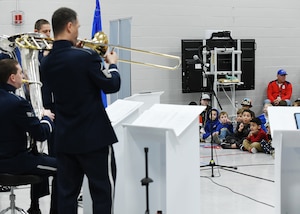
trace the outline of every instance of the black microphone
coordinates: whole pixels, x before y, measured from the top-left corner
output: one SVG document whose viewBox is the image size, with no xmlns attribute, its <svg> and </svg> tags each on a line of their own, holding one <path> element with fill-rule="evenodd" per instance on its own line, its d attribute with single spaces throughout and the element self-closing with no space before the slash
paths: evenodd
<svg viewBox="0 0 300 214">
<path fill-rule="evenodd" d="M 193 58 L 195 62 L 199 63 L 204 67 L 208 68 L 209 66 L 209 64 L 208 63 L 204 64 L 202 59 L 199 59 L 201 58 L 197 55 L 194 55 Z"/>
</svg>

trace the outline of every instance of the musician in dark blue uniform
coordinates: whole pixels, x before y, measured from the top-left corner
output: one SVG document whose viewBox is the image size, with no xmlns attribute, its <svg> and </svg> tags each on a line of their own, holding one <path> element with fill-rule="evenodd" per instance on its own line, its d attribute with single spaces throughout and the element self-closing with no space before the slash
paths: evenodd
<svg viewBox="0 0 300 214">
<path fill-rule="evenodd" d="M 43 141 L 49 136 L 53 129 L 53 124 L 54 114 L 48 110 L 44 110 L 44 115 L 41 121 L 36 117 L 32 107 L 27 100 L 14 94 L 16 89 L 20 88 L 22 85 L 22 69 L 16 60 L 10 59 L 0 60 L 0 115 L 1 120 L 0 127 L 0 173 L 23 174 L 33 174 L 47 177 L 56 173 L 56 161 L 55 159 L 42 154 L 33 154 L 28 150 L 27 133 L 36 140 Z M 29 213 L 40 213 L 38 205 L 38 198 L 49 194 L 48 192 L 40 189 L 40 184 L 33 184 L 31 190 L 31 209 Z"/>
<path fill-rule="evenodd" d="M 44 77 L 45 82 L 53 92 L 55 103 L 55 111 L 56 115 L 55 122 L 56 126 L 55 137 L 55 147 L 57 156 L 58 170 L 57 174 L 58 194 L 58 210 L 60 214 L 77 213 L 77 198 L 80 192 L 83 180 L 84 174 L 87 176 L 91 195 L 93 203 L 93 213 L 110 214 L 112 213 L 114 190 L 114 186 L 116 175 L 116 168 L 112 144 L 117 142 L 117 138 L 112 127 L 101 100 L 100 89 L 106 93 L 114 93 L 118 91 L 120 87 L 120 76 L 116 65 L 117 61 L 117 56 L 115 52 L 107 53 L 105 59 L 109 66 L 108 71 L 103 68 L 102 61 L 99 55 L 93 50 L 75 47 L 77 41 L 79 24 L 76 12 L 68 8 L 60 8 L 53 13 L 52 20 L 52 25 L 54 36 L 53 48 L 47 56 L 42 59 L 41 66 L 41 71 Z"/>
<path fill-rule="evenodd" d="M 55 113 L 54 104 L 52 93 L 49 89 L 43 78 L 43 77 L 40 71 L 40 80 L 42 84 L 41 91 L 42 95 L 43 107 L 50 110 Z M 34 32 L 39 33 L 44 35 L 48 38 L 50 38 L 51 28 L 50 22 L 48 20 L 44 19 L 38 19 L 35 23 L 34 28 Z M 57 202 L 56 193 L 57 189 L 56 180 L 56 176 L 54 176 L 52 180 L 51 193 L 51 199 L 50 214 L 56 214 L 57 212 Z M 52 132 L 52 134 L 47 138 L 48 152 L 49 156 L 54 157 L 55 157 L 55 154 L 53 146 L 54 144 L 54 132 Z M 50 53 L 46 50 L 40 50 L 38 55 L 38 59 L 40 63 L 42 59 L 42 58 Z"/>
</svg>

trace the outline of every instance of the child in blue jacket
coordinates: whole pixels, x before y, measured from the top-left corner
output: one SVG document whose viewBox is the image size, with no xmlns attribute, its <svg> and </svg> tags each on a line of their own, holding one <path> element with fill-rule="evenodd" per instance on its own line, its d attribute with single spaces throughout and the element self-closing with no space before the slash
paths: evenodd
<svg viewBox="0 0 300 214">
<path fill-rule="evenodd" d="M 212 134 L 216 132 L 217 127 L 219 124 L 220 123 L 218 118 L 219 114 L 218 110 L 214 108 L 212 108 L 209 112 L 209 117 L 206 123 L 204 128 L 205 132 L 202 137 L 204 139 L 206 139 L 212 135 Z"/>
<path fill-rule="evenodd" d="M 224 141 L 227 136 L 233 135 L 233 125 L 231 121 L 230 121 L 228 117 L 228 113 L 224 111 L 221 111 L 219 115 L 219 120 L 220 122 L 216 129 L 216 131 L 217 132 L 213 133 L 213 138 L 215 143 L 220 144 Z"/>
</svg>

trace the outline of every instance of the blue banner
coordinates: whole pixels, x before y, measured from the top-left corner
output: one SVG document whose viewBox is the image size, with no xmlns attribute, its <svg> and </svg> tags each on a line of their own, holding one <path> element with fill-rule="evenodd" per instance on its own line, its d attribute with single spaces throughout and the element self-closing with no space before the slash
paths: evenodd
<svg viewBox="0 0 300 214">
<path fill-rule="evenodd" d="M 92 37 L 93 39 L 94 34 L 100 31 L 102 31 L 102 30 L 101 13 L 99 0 L 96 0 L 96 6 L 94 14 L 94 18 L 92 28 Z M 106 109 L 107 106 L 107 99 L 106 94 L 102 91 L 101 90 L 101 95 L 103 104 Z"/>
</svg>

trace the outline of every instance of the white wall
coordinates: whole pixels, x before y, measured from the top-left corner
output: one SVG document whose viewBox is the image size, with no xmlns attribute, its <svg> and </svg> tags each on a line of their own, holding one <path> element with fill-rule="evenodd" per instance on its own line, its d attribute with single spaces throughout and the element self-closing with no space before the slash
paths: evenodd
<svg viewBox="0 0 300 214">
<path fill-rule="evenodd" d="M 177 55 L 181 56 L 181 39 L 204 39 L 205 30 L 215 29 L 232 30 L 233 39 L 255 39 L 257 44 L 256 57 L 255 90 L 243 91 L 237 91 L 237 101 L 245 97 L 252 98 L 254 106 L 253 110 L 257 113 L 261 113 L 262 103 L 265 98 L 265 92 L 268 82 L 276 78 L 276 71 L 280 68 L 286 69 L 288 73 L 287 79 L 293 83 L 294 89 L 292 101 L 300 96 L 299 87 L 300 76 L 298 74 L 300 70 L 300 44 L 299 40 L 300 32 L 300 27 L 298 23 L 300 19 L 300 2 L 296 0 L 254 0 L 250 1 L 232 0 L 217 0 L 213 1 L 193 0 L 180 1 L 162 0 L 100 0 L 103 29 L 108 35 L 109 31 L 109 21 L 121 18 L 132 17 L 132 47 L 142 49 Z M 80 38 L 89 38 L 90 36 L 95 4 L 95 0 L 75 0 L 71 1 L 63 0 L 52 1 L 40 0 L 28 0 L 24 1 L 0 0 L 0 34 L 10 35 L 15 33 L 32 31 L 34 20 L 41 18 L 51 19 L 53 11 L 62 6 L 70 7 L 78 12 L 81 25 L 80 32 Z M 198 101 L 201 93 L 183 94 L 181 90 L 181 69 L 170 71 L 132 65 L 132 93 L 143 91 L 165 91 L 161 98 L 162 103 L 186 104 L 193 100 Z M 25 24 L 21 27 L 11 26 L 11 11 L 16 9 L 17 1 L 19 9 L 25 12 Z M 221 92 L 219 97 L 224 110 L 230 111 L 229 103 Z M 145 58 L 145 56 L 132 56 L 139 58 Z"/>
</svg>

